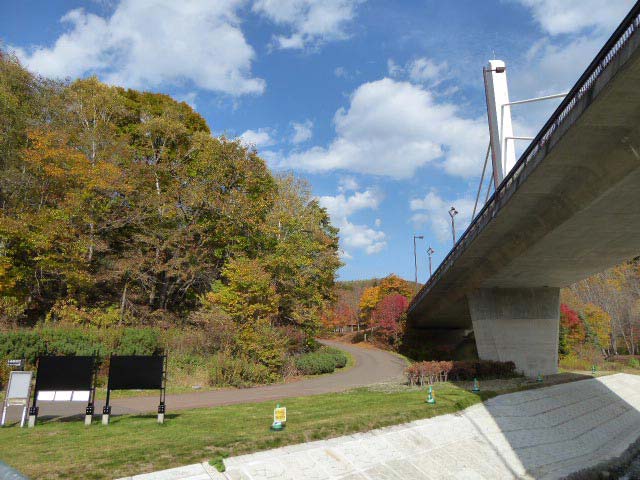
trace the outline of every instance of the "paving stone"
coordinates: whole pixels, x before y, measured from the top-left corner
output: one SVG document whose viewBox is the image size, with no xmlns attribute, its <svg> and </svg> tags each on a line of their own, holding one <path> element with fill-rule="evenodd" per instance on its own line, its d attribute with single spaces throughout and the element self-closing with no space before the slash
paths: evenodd
<svg viewBox="0 0 640 480">
<path fill-rule="evenodd" d="M 449 480 L 556 479 L 620 454 L 636 439 L 640 430 L 640 376 L 619 374 L 610 376 L 500 396 L 457 413 L 361 433 L 225 459 L 226 472 L 221 474 L 205 464 L 129 478 L 133 480 L 352 480 Z"/>
<path fill-rule="evenodd" d="M 364 473 L 367 477 L 378 480 L 403 480 L 406 478 L 414 478 L 412 477 L 404 477 L 402 476 L 392 468 L 384 464 L 378 464 L 364 471 Z"/>
<path fill-rule="evenodd" d="M 394 471 L 400 478 L 404 480 L 408 479 L 421 480 L 430 480 L 430 476 L 420 470 L 415 466 L 411 463 L 411 459 L 406 459 L 404 460 L 397 460 L 389 462 L 388 461 L 386 465 Z"/>
</svg>

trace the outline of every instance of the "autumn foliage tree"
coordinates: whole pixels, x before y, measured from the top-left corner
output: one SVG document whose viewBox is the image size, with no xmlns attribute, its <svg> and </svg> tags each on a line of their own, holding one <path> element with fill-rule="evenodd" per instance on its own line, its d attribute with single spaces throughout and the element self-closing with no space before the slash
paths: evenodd
<svg viewBox="0 0 640 480">
<path fill-rule="evenodd" d="M 393 293 L 384 297 L 376 306 L 372 314 L 371 322 L 373 330 L 379 333 L 395 344 L 398 342 L 399 335 L 402 333 L 405 314 L 408 306 L 408 301 L 406 297 L 398 293 Z"/>
<path fill-rule="evenodd" d="M 224 315 L 238 326 L 251 325 L 243 334 L 247 350 L 259 352 L 259 345 L 248 344 L 277 337 L 275 328 L 288 327 L 312 336 L 319 323 L 321 313 L 333 300 L 334 276 L 341 263 L 338 256 L 338 233 L 306 184 L 292 176 L 274 176 L 256 151 L 236 140 L 213 136 L 205 120 L 187 104 L 163 95 L 105 85 L 95 78 L 60 83 L 31 75 L 10 55 L 0 52 L 0 285 L 0 320 L 4 326 L 70 319 L 85 323 L 101 317 L 100 324 L 120 323 L 181 324 L 193 321 L 200 327 Z"/>
<path fill-rule="evenodd" d="M 359 304 L 359 315 L 361 320 L 373 334 L 376 328 L 382 332 L 385 337 L 392 337 L 396 342 L 400 331 L 396 329 L 403 327 L 398 320 L 394 321 L 389 320 L 394 317 L 391 313 L 401 308 L 402 305 L 406 306 L 413 293 L 410 283 L 402 279 L 395 274 L 391 274 L 383 279 L 377 284 L 367 288 L 363 291 Z"/>
<path fill-rule="evenodd" d="M 584 325 L 577 312 L 572 309 L 565 304 L 561 304 L 560 309 L 560 339 L 559 341 L 560 355 L 565 356 L 575 349 L 576 345 L 582 344 L 585 339 L 586 333 Z"/>
</svg>

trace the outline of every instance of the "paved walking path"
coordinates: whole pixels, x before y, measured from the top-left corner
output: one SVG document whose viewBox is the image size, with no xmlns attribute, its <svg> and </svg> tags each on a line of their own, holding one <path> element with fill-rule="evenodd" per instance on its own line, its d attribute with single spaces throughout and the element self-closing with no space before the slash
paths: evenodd
<svg viewBox="0 0 640 480">
<path fill-rule="evenodd" d="M 343 437 L 280 448 L 226 459 L 226 473 L 220 473 L 206 464 L 197 464 L 176 469 L 131 477 L 127 480 L 413 480 L 440 479 L 503 479 L 522 478 L 555 479 L 621 454 L 640 434 L 640 376 L 617 374 L 604 377 L 500 396 L 458 413 Z"/>
<path fill-rule="evenodd" d="M 290 397 L 305 396 L 344 391 L 355 387 L 390 381 L 402 377 L 406 364 L 403 359 L 386 351 L 373 348 L 368 348 L 327 340 L 322 340 L 327 345 L 337 347 L 350 353 L 355 361 L 355 366 L 344 371 L 339 371 L 330 375 L 325 375 L 284 384 L 279 384 L 243 389 L 230 388 L 209 391 L 166 395 L 167 412 L 178 410 L 274 400 Z M 157 411 L 159 397 L 155 395 L 115 399 L 111 400 L 113 414 L 153 413 Z M 85 405 L 81 404 L 74 405 L 69 403 L 39 402 L 41 416 L 50 416 L 83 414 Z M 97 401 L 95 410 L 99 415 L 102 411 L 103 401 Z"/>
</svg>

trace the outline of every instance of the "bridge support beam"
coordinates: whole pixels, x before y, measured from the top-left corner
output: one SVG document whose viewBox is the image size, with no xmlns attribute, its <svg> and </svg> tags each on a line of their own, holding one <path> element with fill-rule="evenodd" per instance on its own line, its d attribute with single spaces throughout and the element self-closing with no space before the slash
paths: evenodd
<svg viewBox="0 0 640 480">
<path fill-rule="evenodd" d="M 477 348 L 480 359 L 504 361 L 513 361 L 517 369 L 530 377 L 557 373 L 558 359 L 559 301 L 559 288 L 519 288 L 515 289 L 479 289 L 467 295 Z"/>
</svg>

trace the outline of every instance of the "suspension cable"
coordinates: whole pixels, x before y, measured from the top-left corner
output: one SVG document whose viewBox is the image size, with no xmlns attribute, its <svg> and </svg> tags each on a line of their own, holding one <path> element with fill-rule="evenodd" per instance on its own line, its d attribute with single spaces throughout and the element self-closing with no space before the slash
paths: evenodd
<svg viewBox="0 0 640 480">
<path fill-rule="evenodd" d="M 489 142 L 484 162 L 481 178 L 480 180 L 478 189 L 474 206 L 473 213 L 471 218 L 472 220 L 476 217 L 475 216 L 482 187 L 487 164 L 491 147 L 491 142 Z"/>
<path fill-rule="evenodd" d="M 488 201 L 491 190 L 493 171 L 493 165 L 492 168 L 492 175 L 488 177 L 489 181 L 487 187 L 487 191 L 484 203 L 486 206 L 487 201 Z M 495 185 L 494 183 L 494 187 L 495 189 Z"/>
</svg>

